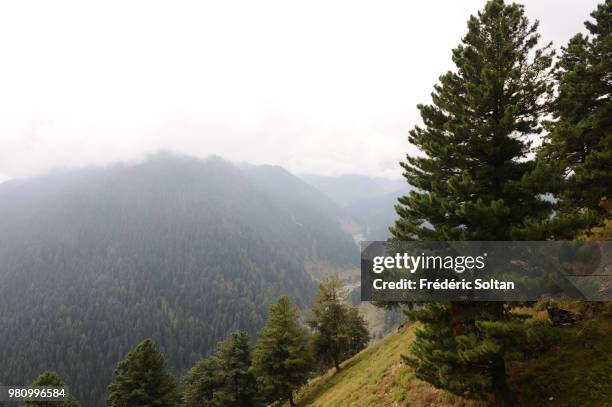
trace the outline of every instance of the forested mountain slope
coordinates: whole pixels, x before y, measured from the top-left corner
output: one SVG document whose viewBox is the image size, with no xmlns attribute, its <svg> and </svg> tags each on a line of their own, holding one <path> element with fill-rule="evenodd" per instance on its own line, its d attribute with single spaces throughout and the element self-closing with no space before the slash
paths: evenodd
<svg viewBox="0 0 612 407">
<path fill-rule="evenodd" d="M 334 243 L 327 245 L 319 244 L 312 250 L 316 250 L 316 256 L 312 257 L 325 261 L 332 260 L 334 266 L 349 266 L 359 268 L 359 258 L 350 250 L 338 250 L 338 244 L 345 245 L 350 245 L 347 233 L 340 233 L 338 228 L 330 227 L 330 223 L 337 225 L 343 225 L 356 222 L 347 210 L 336 203 L 327 195 L 281 167 L 268 165 L 254 165 L 244 164 L 239 167 L 252 178 L 257 186 L 265 192 L 284 208 L 288 209 L 294 222 L 306 229 L 308 233 L 319 236 L 321 242 Z"/>
<path fill-rule="evenodd" d="M 268 304 L 284 293 L 302 307 L 307 305 L 315 287 L 303 264 L 314 259 L 340 268 L 358 256 L 357 247 L 320 208 L 305 205 L 295 212 L 278 196 L 270 193 L 245 172 L 215 157 L 205 161 L 161 153 L 140 164 L 57 173 L 30 180 L 12 181 L 0 186 L 0 384 L 28 384 L 44 369 L 56 369 L 85 406 L 101 406 L 115 365 L 136 343 L 149 336 L 158 343 L 174 373 L 181 373 L 207 352 L 232 329 L 244 329 L 253 336 L 265 320 Z M 311 219 L 328 219 L 325 225 Z"/>
</svg>

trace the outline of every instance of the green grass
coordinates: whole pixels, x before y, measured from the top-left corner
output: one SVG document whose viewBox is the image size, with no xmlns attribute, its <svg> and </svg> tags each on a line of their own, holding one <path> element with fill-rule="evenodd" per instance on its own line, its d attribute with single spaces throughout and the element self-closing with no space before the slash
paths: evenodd
<svg viewBox="0 0 612 407">
<path fill-rule="evenodd" d="M 434 403 L 442 402 L 449 406 L 461 406 L 466 404 L 457 398 L 446 394 L 415 378 L 412 370 L 400 362 L 400 354 L 405 353 L 414 336 L 415 325 L 404 328 L 401 332 L 393 332 L 342 364 L 342 370 L 337 373 L 332 369 L 323 375 L 311 381 L 298 395 L 298 406 L 342 407 L 349 406 L 365 407 L 370 406 L 416 406 L 439 405 Z"/>
<path fill-rule="evenodd" d="M 538 358 L 513 365 L 510 372 L 510 385 L 514 389 L 523 405 L 571 407 L 578 406 L 612 406 L 612 319 L 601 317 L 586 321 L 579 325 L 560 329 L 561 337 L 560 342 Z"/>
<path fill-rule="evenodd" d="M 612 407 L 612 315 L 600 314 L 575 326 L 558 328 L 559 338 L 557 343 L 537 357 L 524 362 L 510 364 L 509 369 L 509 384 L 523 406 L 567 406 Z M 467 407 L 487 406 L 487 403 L 470 401 L 451 395 L 415 378 L 413 370 L 400 362 L 400 355 L 407 353 L 414 336 L 416 325 L 410 325 L 398 332 L 393 332 L 344 363 L 340 372 L 336 373 L 332 370 L 313 380 L 298 393 L 297 402 L 298 406 L 341 407 L 350 406 L 369 407 L 401 406 L 422 407 L 426 406 Z M 542 324 L 542 312 L 535 312 L 533 320 Z"/>
<path fill-rule="evenodd" d="M 342 370 L 337 373 L 332 369 L 322 376 L 312 380 L 300 395 L 298 406 L 362 406 L 373 405 L 385 398 L 388 391 L 389 380 L 394 380 L 393 374 L 400 368 L 398 355 L 402 352 L 402 348 L 413 339 L 413 330 L 409 329 L 400 334 L 394 333 L 375 343 L 354 357 L 342 364 Z"/>
</svg>

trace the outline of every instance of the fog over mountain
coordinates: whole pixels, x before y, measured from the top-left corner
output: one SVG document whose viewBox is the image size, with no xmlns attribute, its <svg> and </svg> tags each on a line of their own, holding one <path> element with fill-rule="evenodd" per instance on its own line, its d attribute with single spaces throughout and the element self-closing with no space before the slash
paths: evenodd
<svg viewBox="0 0 612 407">
<path fill-rule="evenodd" d="M 52 169 L 137 159 L 162 148 L 204 157 L 213 152 L 229 160 L 282 165 L 291 171 L 332 175 L 356 173 L 397 179 L 402 169 L 396 164 L 408 153 L 417 151 L 407 143 L 407 131 L 420 121 L 416 104 L 427 102 L 440 73 L 452 68 L 450 51 L 465 32 L 467 18 L 482 6 L 483 0 L 358 2 L 327 1 L 289 2 L 279 0 L 206 2 L 186 0 L 178 4 L 156 0 L 110 1 L 95 3 L 70 0 L 1 3 L 0 7 L 0 90 L 0 181 L 40 173 Z M 599 0 L 523 0 L 528 17 L 541 20 L 542 42 L 562 46 L 574 33 L 585 30 L 582 23 Z"/>
<path fill-rule="evenodd" d="M 114 365 L 140 340 L 150 337 L 157 341 L 174 373 L 181 373 L 209 351 L 232 330 L 242 329 L 254 336 L 265 320 L 268 304 L 284 293 L 304 309 L 309 303 L 315 285 L 305 266 L 317 264 L 319 270 L 358 268 L 358 249 L 351 236 L 342 229 L 342 208 L 316 189 L 279 167 L 235 166 L 217 157 L 206 160 L 160 153 L 137 165 L 120 165 L 50 174 L 33 179 L 11 181 L 0 185 L 0 330 L 0 383 L 29 383 L 44 369 L 55 369 L 66 379 L 75 395 L 87 406 L 101 406 Z"/>
<path fill-rule="evenodd" d="M 300 177 L 333 199 L 338 205 L 342 206 L 344 213 L 359 224 L 361 237 L 370 240 L 386 240 L 390 235 L 388 229 L 394 222 L 397 215 L 394 208 L 397 203 L 397 198 L 408 193 L 413 188 L 403 179 L 394 180 L 383 178 L 373 178 L 361 175 L 352 174 L 336 177 L 323 176 L 314 174 L 301 174 Z"/>
<path fill-rule="evenodd" d="M 373 178 L 362 175 L 349 174 L 336 177 L 313 174 L 298 174 L 301 178 L 329 196 L 336 202 L 343 206 L 349 206 L 357 203 L 363 200 L 367 200 L 377 196 L 389 194 L 406 189 L 406 181 L 402 179 Z"/>
</svg>

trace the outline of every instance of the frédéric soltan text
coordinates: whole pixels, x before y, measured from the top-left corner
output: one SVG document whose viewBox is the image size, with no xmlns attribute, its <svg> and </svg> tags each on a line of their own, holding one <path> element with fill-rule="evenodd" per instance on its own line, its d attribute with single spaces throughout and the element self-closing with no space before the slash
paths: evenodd
<svg viewBox="0 0 612 407">
<path fill-rule="evenodd" d="M 432 280 L 423 278 L 418 281 L 406 279 L 401 279 L 397 281 L 385 281 L 382 279 L 375 279 L 373 282 L 374 289 L 381 290 L 471 290 L 514 290 L 515 286 L 514 282 L 508 281 L 501 281 L 494 279 L 485 280 L 481 279 L 477 279 L 473 281 L 449 279 L 438 279 Z"/>
</svg>

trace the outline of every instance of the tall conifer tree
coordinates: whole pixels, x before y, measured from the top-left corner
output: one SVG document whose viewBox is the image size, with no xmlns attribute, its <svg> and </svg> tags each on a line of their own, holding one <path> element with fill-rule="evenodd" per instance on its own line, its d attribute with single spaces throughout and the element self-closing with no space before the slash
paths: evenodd
<svg viewBox="0 0 612 407">
<path fill-rule="evenodd" d="M 114 373 L 114 381 L 109 387 L 108 407 L 135 407 L 144 406 L 174 407 L 180 404 L 180 396 L 178 392 L 175 379 L 172 374 L 166 371 L 164 355 L 156 349 L 154 342 L 150 339 L 146 339 L 136 346 L 134 350 L 128 354 L 126 358 L 119 362 Z"/>
<path fill-rule="evenodd" d="M 300 324 L 298 308 L 291 303 L 287 296 L 281 296 L 278 301 L 270 306 L 268 319 L 265 325 L 259 333 L 253 354 L 253 371 L 257 379 L 261 393 L 271 402 L 279 401 L 283 402 L 288 400 L 291 406 L 295 405 L 293 398 L 294 391 L 307 381 L 308 375 L 312 365 L 312 360 L 308 351 L 306 331 Z"/>
<path fill-rule="evenodd" d="M 605 0 L 591 15 L 594 20 L 584 23 L 590 35 L 576 34 L 562 50 L 557 72 L 558 94 L 552 106 L 553 120 L 548 126 L 550 131 L 538 153 L 542 166 L 558 170 L 558 182 L 552 183 L 551 191 L 558 197 L 558 214 L 552 221 L 544 223 L 550 227 L 543 230 L 547 237 L 572 238 L 579 232 L 578 227 L 586 228 L 609 218 L 612 211 L 612 115 L 612 0 Z"/>
<path fill-rule="evenodd" d="M 547 47 L 538 48 L 537 22 L 532 25 L 525 16 L 523 6 L 506 3 L 502 0 L 490 0 L 479 14 L 468 19 L 468 33 L 452 54 L 456 69 L 441 76 L 432 94 L 432 105 L 418 105 L 424 125 L 415 127 L 410 133 L 408 140 L 422 151 L 421 155 L 409 156 L 402 165 L 406 180 L 417 189 L 401 199 L 396 207 L 399 218 L 391 229 L 394 240 L 511 240 L 525 233 L 527 219 L 540 219 L 550 213 L 550 203 L 540 198 L 524 180 L 534 168 L 534 161 L 527 158 L 531 148 L 528 136 L 541 132 L 540 120 L 547 107 L 551 91 L 551 73 L 552 53 Z M 492 392 L 498 405 L 509 405 L 512 399 L 506 383 L 506 361 L 520 350 L 519 340 L 526 336 L 527 326 L 514 319 L 509 304 L 493 303 L 428 303 L 410 314 L 423 323 L 412 349 L 412 357 L 406 359 L 416 370 L 417 377 L 456 394 L 471 398 L 487 398 Z"/>
</svg>

